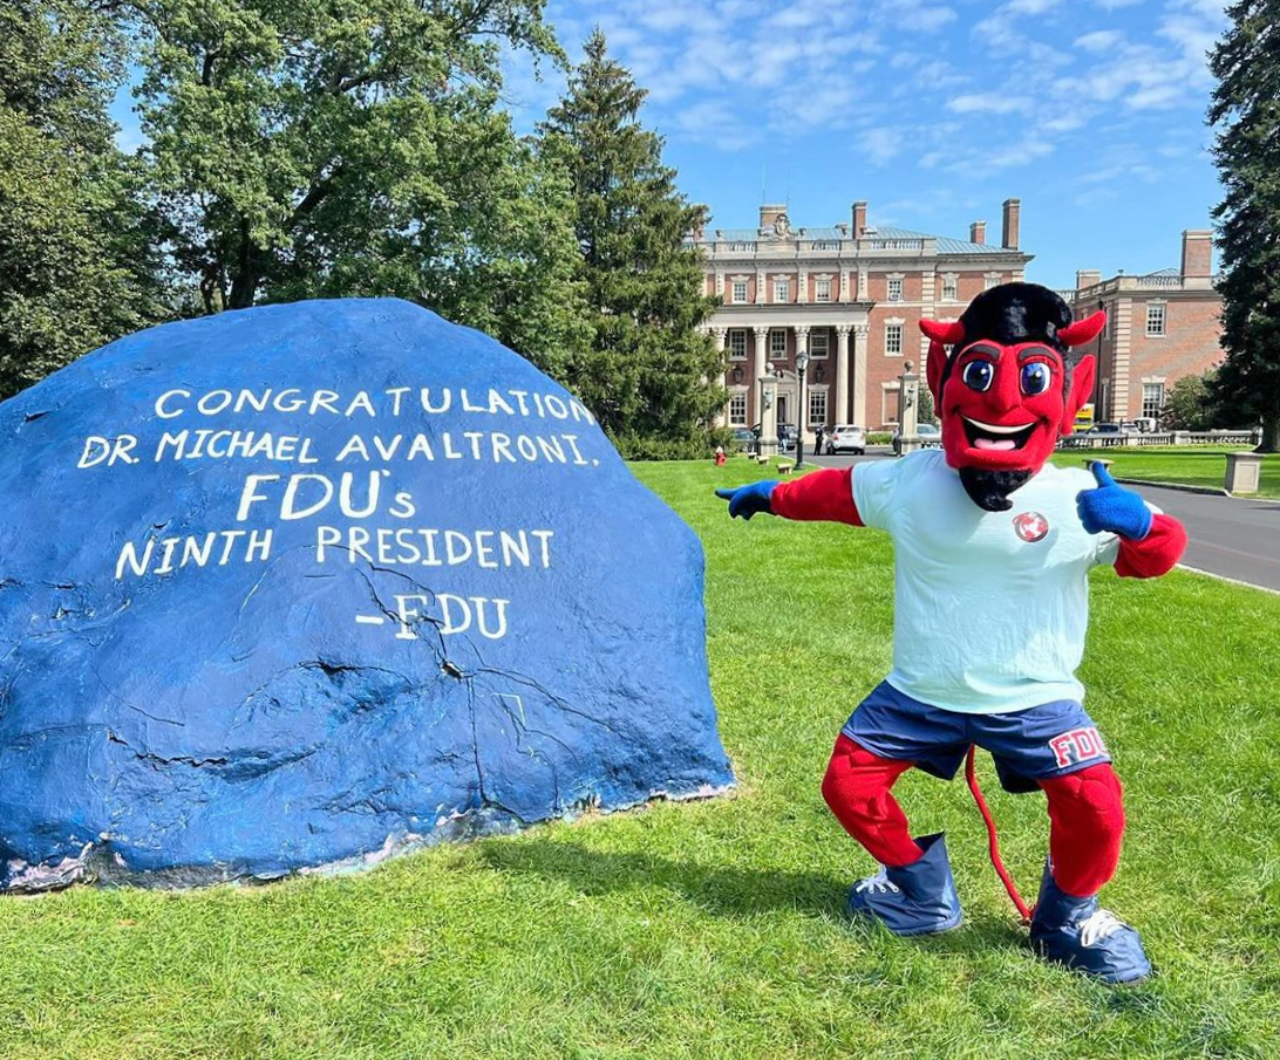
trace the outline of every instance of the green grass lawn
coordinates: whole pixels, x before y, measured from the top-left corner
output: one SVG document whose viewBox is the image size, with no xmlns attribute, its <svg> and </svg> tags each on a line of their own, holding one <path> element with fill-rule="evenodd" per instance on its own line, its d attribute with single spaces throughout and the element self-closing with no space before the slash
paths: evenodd
<svg viewBox="0 0 1280 1060">
<path fill-rule="evenodd" d="M 1079 452 L 1081 460 L 1091 455 L 1113 460 L 1112 474 L 1118 477 L 1223 489 L 1226 468 L 1226 453 L 1247 450 L 1243 447 L 1215 447 L 1152 447 L 1120 448 Z M 1280 454 L 1267 454 L 1264 459 L 1258 496 L 1280 498 Z M 1056 454 L 1055 463 L 1069 465 L 1077 454 L 1074 450 Z"/>
<path fill-rule="evenodd" d="M 743 460 L 720 469 L 704 464 L 647 465 L 636 471 L 695 527 L 707 546 L 711 675 L 724 734 L 741 786 L 730 798 L 672 804 L 415 854 L 365 874 L 181 893 L 85 889 L 0 902 L 0 1056 L 19 1058 L 513 1058 L 926 1058 L 1274 1058 L 1280 1054 L 1280 656 L 1280 598 L 1182 572 L 1149 584 L 1096 574 L 1092 631 L 1082 676 L 1127 788 L 1130 825 L 1120 875 L 1107 891 L 1107 904 L 1140 927 L 1159 974 L 1144 985 L 1115 991 L 1034 960 L 986 856 L 984 830 L 963 786 L 908 774 L 897 789 L 920 832 L 946 829 L 968 923 L 947 937 L 912 941 L 846 922 L 839 911 L 850 880 L 874 868 L 823 806 L 817 786 L 839 725 L 890 666 L 891 546 L 880 533 L 761 519 L 730 523 L 711 488 L 756 478 Z M 981 764 L 1009 865 L 1025 892 L 1035 893 L 1048 826 L 1041 797 L 998 793 L 988 758 Z"/>
</svg>

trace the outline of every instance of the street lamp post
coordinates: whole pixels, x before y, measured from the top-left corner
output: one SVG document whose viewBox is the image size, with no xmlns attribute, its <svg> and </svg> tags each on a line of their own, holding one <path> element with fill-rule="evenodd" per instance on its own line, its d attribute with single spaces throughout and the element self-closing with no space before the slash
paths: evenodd
<svg viewBox="0 0 1280 1060">
<path fill-rule="evenodd" d="M 804 463 L 805 435 L 805 426 L 807 418 L 806 383 L 806 372 L 810 359 L 806 341 L 806 348 L 798 352 L 796 362 L 799 384 L 799 413 L 797 418 L 798 426 L 796 469 L 800 469 Z"/>
</svg>

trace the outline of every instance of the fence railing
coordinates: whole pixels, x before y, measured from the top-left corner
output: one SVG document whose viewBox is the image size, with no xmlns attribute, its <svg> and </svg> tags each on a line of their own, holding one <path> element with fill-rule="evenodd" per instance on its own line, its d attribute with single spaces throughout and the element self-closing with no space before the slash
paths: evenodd
<svg viewBox="0 0 1280 1060">
<path fill-rule="evenodd" d="M 1115 447 L 1220 445 L 1244 445 L 1255 446 L 1261 442 L 1261 430 L 1243 431 L 1216 430 L 1204 432 L 1171 431 L 1165 432 L 1122 432 L 1102 434 L 1075 434 L 1059 440 L 1058 449 L 1101 449 Z"/>
</svg>

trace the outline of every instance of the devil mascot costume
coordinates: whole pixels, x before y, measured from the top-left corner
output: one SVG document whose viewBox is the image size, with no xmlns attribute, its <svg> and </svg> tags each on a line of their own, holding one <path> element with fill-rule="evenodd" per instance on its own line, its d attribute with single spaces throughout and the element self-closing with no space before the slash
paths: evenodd
<svg viewBox="0 0 1280 1060">
<path fill-rule="evenodd" d="M 1031 943 L 1044 958 L 1117 984 L 1143 978 L 1151 971 L 1137 931 L 1100 907 L 1096 895 L 1117 869 L 1124 823 L 1121 787 L 1098 729 L 1082 706 L 1083 688 L 1074 673 L 1082 658 L 1087 623 L 1088 573 L 1097 564 L 1111 564 L 1121 577 L 1155 578 L 1175 566 L 1187 542 L 1182 526 L 1112 481 L 1102 463 L 1089 470 L 1056 468 L 1048 460 L 1092 391 L 1095 366 L 1091 355 L 1073 361 L 1070 350 L 1094 340 L 1106 322 L 1102 312 L 1075 323 L 1064 300 L 1040 285 L 1009 283 L 980 294 L 956 323 L 920 322 L 930 341 L 926 376 L 942 425 L 942 450 L 816 472 L 786 484 L 764 482 L 717 492 L 744 519 L 761 512 L 797 520 L 831 520 L 885 530 L 893 537 L 896 572 L 893 670 L 852 714 L 838 737 L 821 791 L 840 824 L 884 866 L 880 873 L 853 885 L 848 909 L 904 936 L 938 933 L 959 926 L 962 916 L 942 834 L 914 838 L 891 790 L 897 778 L 913 766 L 947 780 L 955 775 L 971 744 L 990 750 L 1006 790 L 1045 792 L 1050 820 L 1049 857 L 1031 923 Z"/>
</svg>

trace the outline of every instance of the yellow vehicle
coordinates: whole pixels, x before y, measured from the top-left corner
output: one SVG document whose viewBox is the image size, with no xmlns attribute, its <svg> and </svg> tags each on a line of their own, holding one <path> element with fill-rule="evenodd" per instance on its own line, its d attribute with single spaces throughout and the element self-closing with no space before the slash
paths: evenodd
<svg viewBox="0 0 1280 1060">
<path fill-rule="evenodd" d="M 1082 406 L 1075 417 L 1073 426 L 1075 431 L 1086 431 L 1094 425 L 1094 406 L 1091 402 Z"/>
</svg>

